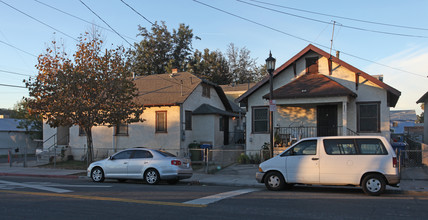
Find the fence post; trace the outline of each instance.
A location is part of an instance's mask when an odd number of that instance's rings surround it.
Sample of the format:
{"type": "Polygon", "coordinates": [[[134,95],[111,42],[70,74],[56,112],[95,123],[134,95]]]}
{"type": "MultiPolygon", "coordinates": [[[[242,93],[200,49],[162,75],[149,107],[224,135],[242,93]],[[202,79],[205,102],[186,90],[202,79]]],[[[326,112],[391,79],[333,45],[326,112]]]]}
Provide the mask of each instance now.
{"type": "Polygon", "coordinates": [[[208,148],[205,148],[204,151],[203,155],[204,154],[205,169],[205,173],[208,174],[208,148]]]}
{"type": "Polygon", "coordinates": [[[12,159],[11,150],[8,150],[8,161],[10,165],[11,168],[12,166],[12,159]]]}
{"type": "Polygon", "coordinates": [[[23,166],[26,167],[27,167],[27,146],[25,146],[24,149],[24,161],[23,166]]]}
{"type": "Polygon", "coordinates": [[[54,163],[54,170],[56,167],[56,154],[57,156],[56,151],[56,146],[54,146],[54,159],[53,157],[54,163]]]}

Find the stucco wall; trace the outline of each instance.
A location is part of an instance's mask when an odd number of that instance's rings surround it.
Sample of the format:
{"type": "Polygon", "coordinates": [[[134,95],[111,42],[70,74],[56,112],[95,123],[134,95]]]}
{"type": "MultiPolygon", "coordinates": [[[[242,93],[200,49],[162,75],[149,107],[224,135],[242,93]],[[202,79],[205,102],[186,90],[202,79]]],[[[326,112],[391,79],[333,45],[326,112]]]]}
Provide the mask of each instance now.
{"type": "MultiPolygon", "coordinates": [[[[215,123],[219,124],[217,119],[217,121],[212,118],[208,117],[201,117],[194,115],[192,119],[192,131],[185,131],[185,138],[181,142],[183,149],[187,149],[189,144],[195,141],[198,142],[201,140],[208,139],[205,132],[200,133],[199,128],[203,125],[203,129],[209,130],[214,133],[209,135],[211,140],[215,141],[214,132],[217,136],[220,131],[218,129],[214,130],[212,129],[215,123]],[[208,119],[210,121],[204,121],[208,119]]],[[[202,96],[202,87],[200,84],[187,99],[183,105],[182,113],[183,121],[185,121],[184,117],[184,111],[193,111],[201,105],[205,103],[213,106],[220,109],[225,110],[225,108],[221,100],[216,91],[212,86],[210,89],[210,98],[202,96]]],[[[218,143],[216,140],[215,142],[217,145],[218,143]]]]}

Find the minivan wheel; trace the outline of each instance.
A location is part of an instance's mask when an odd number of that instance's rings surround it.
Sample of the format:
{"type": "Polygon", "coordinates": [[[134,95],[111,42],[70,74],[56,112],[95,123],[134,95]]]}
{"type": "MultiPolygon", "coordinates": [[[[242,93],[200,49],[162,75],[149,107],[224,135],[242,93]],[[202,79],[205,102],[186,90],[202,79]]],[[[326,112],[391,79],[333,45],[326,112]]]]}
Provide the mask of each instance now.
{"type": "Polygon", "coordinates": [[[265,185],[268,190],[277,191],[284,189],[284,188],[286,184],[284,178],[281,173],[280,173],[276,171],[272,171],[267,174],[264,181],[265,185]]]}
{"type": "Polygon", "coordinates": [[[92,169],[91,174],[91,179],[95,182],[103,182],[104,180],[105,179],[103,170],[99,167],[96,167],[92,169]]]}
{"type": "Polygon", "coordinates": [[[159,183],[160,179],[158,171],[154,169],[150,169],[146,171],[144,175],[144,178],[147,183],[151,185],[155,185],[159,183]]]}
{"type": "Polygon", "coordinates": [[[365,193],[372,196],[378,196],[384,192],[386,185],[384,178],[381,175],[377,174],[370,174],[365,177],[362,182],[362,188],[365,193]]]}

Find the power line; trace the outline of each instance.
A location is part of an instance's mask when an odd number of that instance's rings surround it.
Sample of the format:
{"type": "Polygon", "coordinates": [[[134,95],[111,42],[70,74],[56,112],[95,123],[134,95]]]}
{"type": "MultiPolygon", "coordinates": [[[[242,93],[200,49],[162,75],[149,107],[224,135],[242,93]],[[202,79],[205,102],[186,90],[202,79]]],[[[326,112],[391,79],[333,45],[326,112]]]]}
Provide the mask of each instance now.
{"type": "MultiPolygon", "coordinates": [[[[48,4],[41,2],[38,0],[34,0],[34,1],[39,3],[40,4],[45,5],[45,6],[55,10],[72,17],[87,23],[95,26],[102,29],[107,31],[115,33],[112,30],[96,24],[86,20],[74,15],[57,8],[48,4]]],[[[133,38],[125,35],[123,35],[127,38],[135,41],[137,40],[133,38]]]]}
{"type": "Polygon", "coordinates": [[[10,5],[1,0],[0,0],[2,3],[19,12],[23,14],[40,23],[60,33],[61,33],[66,36],[76,41],[78,41],[77,39],[57,29],[51,26],[46,23],[43,22],[28,14],[10,5]]]}
{"type": "MultiPolygon", "coordinates": [[[[340,24],[335,24],[346,28],[347,28],[356,30],[382,34],[400,36],[404,37],[423,38],[428,38],[428,36],[418,35],[405,34],[401,33],[397,33],[382,31],[369,29],[340,24]]],[[[332,23],[328,22],[299,15],[289,13],[274,9],[255,4],[247,2],[240,0],[235,0],[237,1],[246,4],[265,9],[271,11],[291,16],[303,19],[326,24],[330,24],[332,23]]]]}
{"type": "Polygon", "coordinates": [[[122,0],[120,1],[123,3],[131,9],[136,13],[139,15],[148,22],[153,25],[155,24],[149,20],[144,16],[137,11],[131,6],[124,1],[122,0]]]}
{"type": "Polygon", "coordinates": [[[5,42],[1,40],[0,39],[0,43],[2,43],[8,46],[20,51],[29,55],[37,58],[37,56],[21,49],[17,47],[5,42]]]}
{"type": "Polygon", "coordinates": [[[249,0],[247,1],[251,1],[269,5],[279,7],[288,9],[298,11],[315,14],[329,17],[333,17],[343,19],[360,22],[365,23],[380,25],[385,26],[395,27],[408,29],[421,30],[428,31],[428,28],[415,27],[409,26],[400,25],[385,23],[371,21],[359,19],[344,17],[345,16],[340,16],[322,13],[306,10],[290,7],[285,6],[256,0],[249,0]]]}
{"type": "MultiPolygon", "coordinates": [[[[329,49],[330,48],[326,46],[315,42],[313,42],[304,38],[293,35],[280,30],[266,25],[249,19],[232,13],[210,5],[199,1],[197,0],[192,0],[195,2],[205,6],[219,11],[225,13],[234,17],[236,17],[249,22],[266,28],[285,35],[290,36],[297,39],[316,45],[323,48],[329,49]]],[[[403,72],[426,78],[426,76],[408,71],[400,69],[383,64],[363,58],[360,57],[343,51],[339,51],[342,53],[358,59],[359,59],[379,65],[403,72]]]]}
{"type": "Polygon", "coordinates": [[[0,72],[3,72],[16,75],[24,76],[28,76],[32,77],[32,75],[24,74],[16,72],[9,71],[5,70],[1,70],[0,68],[0,72]]]}
{"type": "Polygon", "coordinates": [[[102,21],[113,31],[120,37],[125,41],[126,41],[130,46],[135,47],[128,41],[120,34],[114,29],[104,20],[97,14],[88,6],[81,0],[79,0],[83,5],[95,15],[102,21]]]}
{"type": "Polygon", "coordinates": [[[21,88],[26,88],[28,87],[14,85],[2,84],[0,84],[0,86],[10,87],[21,88]]]}

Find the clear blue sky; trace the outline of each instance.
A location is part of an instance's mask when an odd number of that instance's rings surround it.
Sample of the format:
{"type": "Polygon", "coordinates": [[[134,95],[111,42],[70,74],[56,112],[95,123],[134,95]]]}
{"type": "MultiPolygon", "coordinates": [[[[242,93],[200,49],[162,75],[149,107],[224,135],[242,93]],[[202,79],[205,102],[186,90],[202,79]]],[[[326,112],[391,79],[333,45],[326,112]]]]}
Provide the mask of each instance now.
{"type": "MultiPolygon", "coordinates": [[[[205,48],[225,52],[228,44],[233,43],[238,47],[245,47],[251,51],[251,55],[261,65],[267,57],[270,49],[277,60],[277,67],[288,60],[310,43],[315,45],[329,52],[333,28],[333,21],[337,22],[334,33],[333,50],[342,51],[341,59],[370,74],[383,74],[385,83],[403,92],[395,109],[412,109],[421,112],[420,106],[415,103],[428,89],[428,1],[411,0],[403,1],[348,1],[338,0],[328,1],[276,0],[243,1],[227,0],[197,0],[212,7],[190,0],[123,0],[151,22],[164,21],[170,29],[177,28],[181,22],[191,27],[195,35],[202,39],[193,41],[193,48],[201,50],[205,48]],[[372,22],[420,28],[416,29],[389,26],[351,20],[356,19],[372,22]],[[256,4],[273,10],[254,6],[246,3],[256,4]],[[276,5],[268,5],[260,2],[270,3],[276,5]]],[[[76,37],[91,28],[91,24],[46,6],[47,5],[109,29],[104,23],[78,0],[59,1],[49,0],[0,0],[0,87],[0,108],[11,108],[24,96],[28,95],[27,89],[7,86],[3,85],[24,86],[23,79],[36,75],[37,56],[42,53],[51,40],[63,40],[70,55],[75,51],[76,37]]],[[[151,24],[119,0],[81,0],[130,43],[138,42],[138,25],[150,28],[151,24]]],[[[102,29],[107,48],[123,45],[129,48],[129,44],[112,31],[102,29]]]]}

